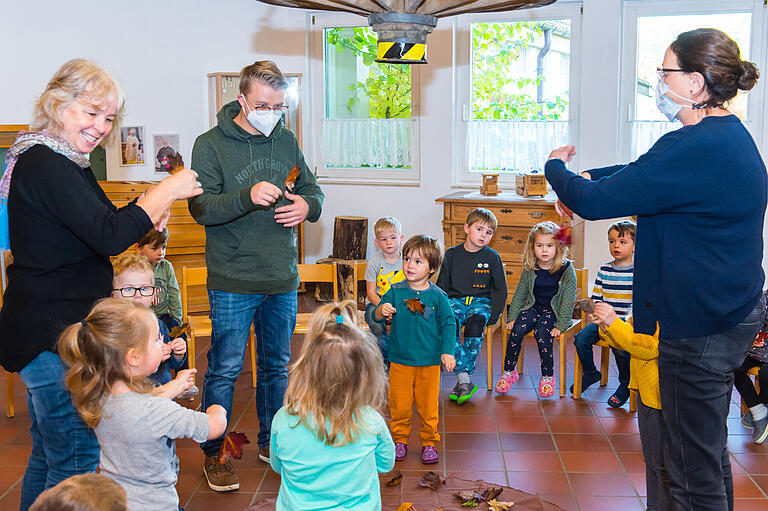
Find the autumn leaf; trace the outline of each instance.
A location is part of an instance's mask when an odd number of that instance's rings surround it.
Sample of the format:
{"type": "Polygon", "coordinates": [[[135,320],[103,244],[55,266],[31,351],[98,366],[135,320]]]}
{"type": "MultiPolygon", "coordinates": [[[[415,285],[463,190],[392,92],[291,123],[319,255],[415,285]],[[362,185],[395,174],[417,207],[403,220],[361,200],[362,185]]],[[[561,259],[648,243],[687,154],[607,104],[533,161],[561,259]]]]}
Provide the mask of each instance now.
{"type": "Polygon", "coordinates": [[[398,507],[397,511],[411,511],[413,506],[412,503],[411,503],[405,502],[407,503],[403,503],[398,507]]]}
{"type": "Polygon", "coordinates": [[[572,241],[572,237],[571,233],[572,231],[571,226],[567,225],[559,227],[554,236],[554,239],[558,240],[566,247],[571,245],[572,241]]]}
{"type": "Polygon", "coordinates": [[[179,170],[184,168],[184,164],[182,156],[178,152],[168,158],[167,170],[171,173],[173,173],[179,170]]]}
{"type": "Polygon", "coordinates": [[[575,301],[574,304],[577,307],[582,311],[586,313],[590,313],[594,312],[594,302],[591,298],[588,298],[575,301]]]}
{"type": "Polygon", "coordinates": [[[403,476],[402,472],[399,470],[395,470],[394,475],[393,477],[385,482],[385,486],[389,487],[393,487],[398,485],[402,482],[403,476]]]}
{"type": "Polygon", "coordinates": [[[497,501],[496,499],[492,499],[488,501],[489,511],[508,511],[516,504],[512,501],[497,501]]]}
{"type": "Polygon", "coordinates": [[[434,472],[430,471],[423,475],[420,481],[419,480],[419,485],[423,487],[428,487],[436,491],[442,484],[445,484],[445,480],[440,476],[434,472]]]}
{"type": "Polygon", "coordinates": [[[424,313],[424,305],[419,298],[413,298],[405,300],[407,308],[411,311],[415,313],[420,313],[423,317],[424,313]]]}
{"type": "Polygon", "coordinates": [[[300,173],[300,169],[296,164],[293,168],[288,175],[285,181],[284,188],[292,192],[293,192],[294,185],[300,173]]]}
{"type": "Polygon", "coordinates": [[[181,325],[179,325],[172,328],[169,333],[169,337],[173,340],[183,334],[188,332],[190,328],[189,322],[185,322],[181,325]]]}
{"type": "Polygon", "coordinates": [[[501,495],[503,488],[499,487],[500,488],[491,488],[488,490],[488,494],[485,496],[485,500],[489,502],[496,499],[499,495],[501,495]]]}
{"type": "Polygon", "coordinates": [[[243,452],[243,445],[251,443],[250,442],[245,434],[233,431],[226,434],[218,455],[218,464],[225,464],[230,457],[241,460],[243,452]]]}

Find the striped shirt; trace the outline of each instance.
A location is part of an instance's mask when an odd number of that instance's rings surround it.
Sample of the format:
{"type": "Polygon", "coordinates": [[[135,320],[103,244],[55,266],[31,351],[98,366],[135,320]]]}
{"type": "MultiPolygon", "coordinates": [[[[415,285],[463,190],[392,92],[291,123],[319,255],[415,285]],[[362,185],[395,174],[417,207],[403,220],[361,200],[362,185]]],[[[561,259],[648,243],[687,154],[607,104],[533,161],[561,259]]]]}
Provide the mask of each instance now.
{"type": "Polygon", "coordinates": [[[632,308],[632,299],[633,277],[634,265],[620,266],[615,266],[613,261],[600,267],[594,285],[592,293],[592,299],[602,301],[612,306],[620,317],[624,317],[628,316],[632,308]]]}

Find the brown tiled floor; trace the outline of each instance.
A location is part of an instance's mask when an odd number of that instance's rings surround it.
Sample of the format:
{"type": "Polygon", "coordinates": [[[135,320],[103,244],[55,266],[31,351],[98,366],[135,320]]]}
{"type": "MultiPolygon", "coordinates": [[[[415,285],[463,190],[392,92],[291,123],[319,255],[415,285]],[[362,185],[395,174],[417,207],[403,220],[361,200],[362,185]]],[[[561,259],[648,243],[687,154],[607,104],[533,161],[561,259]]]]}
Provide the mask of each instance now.
{"type": "MultiPolygon", "coordinates": [[[[442,440],[439,445],[441,464],[433,468],[462,477],[507,485],[536,494],[568,510],[599,511],[603,509],[625,511],[644,509],[645,492],[644,469],[636,420],[626,409],[614,410],[605,403],[617,383],[614,370],[607,387],[589,389],[580,402],[569,397],[540,400],[536,395],[539,361],[533,340],[526,339],[526,372],[505,397],[485,392],[485,355],[481,356],[474,378],[481,390],[463,407],[447,401],[447,395],[454,382],[452,376],[443,378],[444,398],[441,415],[442,440]]],[[[178,488],[182,504],[187,510],[239,510],[262,498],[275,496],[279,488],[279,477],[258,460],[255,444],[246,445],[243,460],[235,461],[241,485],[239,492],[220,495],[209,490],[201,474],[202,455],[198,446],[190,440],[179,440],[177,444],[181,467],[178,488]]],[[[729,446],[732,456],[738,511],[768,510],[768,443],[762,446],[753,445],[749,432],[739,425],[738,395],[733,400],[729,422],[729,446]]],[[[16,377],[16,418],[0,417],[0,510],[17,510],[22,475],[30,449],[29,426],[23,388],[16,377]]],[[[246,370],[237,382],[232,429],[244,432],[255,442],[258,426],[247,361],[246,370]]],[[[414,431],[410,456],[396,466],[408,477],[418,477],[425,469],[419,460],[418,434],[414,431]]],[[[196,358],[200,375],[205,371],[207,344],[201,343],[201,349],[196,358]]],[[[574,352],[571,345],[568,355],[568,379],[571,383],[574,352]]],[[[0,406],[5,411],[5,393],[3,389],[0,406]]],[[[497,374],[500,357],[498,348],[495,357],[497,374]]],[[[294,340],[294,352],[298,348],[301,338],[294,340]]],[[[0,373],[0,381],[5,382],[5,373],[0,373]]],[[[500,347],[498,336],[494,346],[500,347]]]]}

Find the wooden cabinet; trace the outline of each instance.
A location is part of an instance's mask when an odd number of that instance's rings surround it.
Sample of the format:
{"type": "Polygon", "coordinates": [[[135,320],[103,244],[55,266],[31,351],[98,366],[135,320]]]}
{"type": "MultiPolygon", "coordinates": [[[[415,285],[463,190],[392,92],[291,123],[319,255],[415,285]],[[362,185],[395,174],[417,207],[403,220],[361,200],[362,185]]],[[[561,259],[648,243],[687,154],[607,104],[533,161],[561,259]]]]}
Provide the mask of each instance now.
{"type": "MultiPolygon", "coordinates": [[[[439,198],[435,201],[443,204],[444,210],[442,223],[446,248],[465,242],[464,223],[469,211],[478,207],[489,209],[497,217],[498,227],[489,246],[498,252],[505,266],[509,298],[513,295],[522,270],[522,256],[529,232],[532,226],[540,222],[549,220],[561,224],[562,220],[555,210],[556,195],[552,192],[542,198],[527,198],[507,191],[495,196],[485,196],[475,191],[461,191],[439,198]]],[[[572,257],[577,257],[573,252],[578,250],[576,244],[571,247],[572,257]]]]}

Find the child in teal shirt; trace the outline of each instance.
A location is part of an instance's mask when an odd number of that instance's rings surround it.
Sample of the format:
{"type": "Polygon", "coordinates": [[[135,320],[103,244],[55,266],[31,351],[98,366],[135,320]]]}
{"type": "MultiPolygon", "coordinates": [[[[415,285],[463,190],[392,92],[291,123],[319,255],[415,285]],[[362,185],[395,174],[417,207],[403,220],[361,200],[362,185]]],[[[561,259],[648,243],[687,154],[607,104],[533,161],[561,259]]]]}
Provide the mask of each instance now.
{"type": "Polygon", "coordinates": [[[312,325],[322,324],[317,315],[325,315],[327,320],[322,328],[312,328],[318,333],[307,336],[298,359],[289,369],[289,382],[283,407],[274,416],[271,429],[271,466],[282,477],[275,510],[315,510],[348,509],[377,511],[381,509],[380,485],[377,473],[392,470],[395,459],[394,445],[384,420],[377,410],[385,402],[386,382],[383,360],[375,339],[355,326],[352,317],[356,316],[355,308],[342,305],[320,309],[311,320],[312,325]]]}

